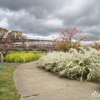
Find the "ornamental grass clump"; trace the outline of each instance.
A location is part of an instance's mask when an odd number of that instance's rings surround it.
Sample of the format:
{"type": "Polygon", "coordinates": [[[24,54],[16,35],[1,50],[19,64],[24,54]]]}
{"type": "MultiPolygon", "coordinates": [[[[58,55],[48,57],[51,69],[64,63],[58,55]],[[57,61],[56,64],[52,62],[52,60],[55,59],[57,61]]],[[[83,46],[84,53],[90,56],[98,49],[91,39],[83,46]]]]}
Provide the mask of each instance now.
{"type": "Polygon", "coordinates": [[[63,76],[65,76],[72,79],[83,80],[89,80],[94,79],[99,77],[96,76],[99,76],[100,72],[100,51],[98,51],[95,49],[90,48],[88,51],[85,51],[82,47],[81,50],[79,52],[75,49],[72,49],[71,47],[70,51],[65,53],[66,52],[56,52],[48,53],[48,54],[44,56],[39,59],[39,64],[41,67],[47,69],[45,70],[49,70],[55,73],[57,73],[63,76]]]}
{"type": "Polygon", "coordinates": [[[27,62],[39,59],[41,56],[42,55],[45,53],[33,54],[35,53],[29,53],[19,52],[21,53],[16,53],[8,54],[6,57],[6,62],[16,62],[14,63],[25,62],[23,63],[27,62]]]}

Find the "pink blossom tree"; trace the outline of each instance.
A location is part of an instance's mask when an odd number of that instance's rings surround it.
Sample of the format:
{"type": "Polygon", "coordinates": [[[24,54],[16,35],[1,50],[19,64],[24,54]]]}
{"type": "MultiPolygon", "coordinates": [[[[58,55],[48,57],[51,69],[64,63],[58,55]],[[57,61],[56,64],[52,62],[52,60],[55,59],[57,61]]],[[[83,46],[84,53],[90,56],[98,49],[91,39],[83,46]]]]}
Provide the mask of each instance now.
{"type": "MultiPolygon", "coordinates": [[[[0,51],[3,53],[4,57],[13,46],[13,44],[12,37],[8,35],[5,37],[4,36],[0,42],[0,51]]],[[[5,34],[0,35],[3,36],[5,34]]]]}
{"type": "Polygon", "coordinates": [[[27,40],[27,36],[25,35],[21,35],[20,38],[19,38],[22,43],[22,46],[25,47],[26,46],[25,43],[27,40]]]}
{"type": "Polygon", "coordinates": [[[8,30],[4,28],[0,28],[0,50],[3,54],[5,56],[11,49],[15,49],[18,50],[17,46],[14,44],[19,41],[20,42],[22,42],[23,46],[25,46],[26,38],[28,38],[24,35],[19,35],[18,34],[19,38],[15,38],[14,39],[13,34],[8,34],[8,30]]]}
{"type": "Polygon", "coordinates": [[[92,44],[91,42],[89,45],[91,47],[97,49],[95,50],[100,50],[100,43],[98,42],[96,42],[96,41],[100,39],[100,37],[90,37],[89,39],[95,42],[92,44]]]}
{"type": "Polygon", "coordinates": [[[57,45],[54,47],[60,51],[69,51],[70,48],[74,48],[79,49],[78,47],[82,46],[80,45],[80,41],[81,41],[87,38],[88,35],[83,37],[77,38],[74,36],[79,35],[82,33],[82,30],[75,29],[78,27],[74,26],[76,27],[69,26],[66,30],[64,29],[59,30],[58,32],[61,32],[58,38],[56,38],[53,42],[53,44],[57,45]],[[71,41],[74,40],[73,39],[78,41],[75,42],[71,41]],[[66,31],[66,35],[65,33],[66,31]]]}

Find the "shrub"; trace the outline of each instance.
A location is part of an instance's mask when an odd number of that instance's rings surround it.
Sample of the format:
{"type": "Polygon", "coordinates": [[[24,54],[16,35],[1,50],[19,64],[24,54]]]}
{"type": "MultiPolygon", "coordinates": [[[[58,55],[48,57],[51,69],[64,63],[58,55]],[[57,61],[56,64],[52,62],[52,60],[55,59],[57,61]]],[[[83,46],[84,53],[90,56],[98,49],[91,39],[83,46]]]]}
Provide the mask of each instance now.
{"type": "Polygon", "coordinates": [[[39,59],[41,56],[42,55],[45,53],[33,54],[35,53],[29,53],[19,52],[21,53],[16,53],[8,54],[6,57],[6,61],[9,62],[27,62],[39,59]]]}
{"type": "Polygon", "coordinates": [[[48,54],[44,56],[39,59],[39,64],[41,67],[46,69],[47,70],[53,71],[55,73],[59,73],[61,75],[65,76],[69,78],[76,79],[80,79],[82,82],[83,78],[85,80],[90,80],[95,78],[99,75],[100,71],[100,51],[98,51],[95,49],[90,48],[88,51],[85,51],[82,47],[81,50],[79,52],[75,49],[72,49],[71,47],[70,51],[65,53],[66,52],[56,52],[48,53],[48,54]]]}

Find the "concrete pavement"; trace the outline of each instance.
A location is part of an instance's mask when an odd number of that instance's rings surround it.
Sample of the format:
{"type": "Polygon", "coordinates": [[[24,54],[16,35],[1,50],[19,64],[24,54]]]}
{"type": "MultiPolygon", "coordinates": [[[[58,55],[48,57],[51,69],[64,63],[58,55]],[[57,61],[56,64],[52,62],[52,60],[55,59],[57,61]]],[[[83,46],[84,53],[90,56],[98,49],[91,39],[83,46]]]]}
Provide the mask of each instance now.
{"type": "Polygon", "coordinates": [[[81,82],[76,80],[72,80],[65,78],[61,77],[50,72],[48,72],[38,67],[38,61],[33,61],[35,62],[32,62],[20,65],[16,70],[15,70],[13,79],[14,79],[15,84],[16,88],[21,96],[20,100],[100,100],[100,95],[99,97],[95,97],[93,96],[98,96],[100,93],[100,85],[98,84],[87,82],[81,82]],[[95,93],[99,92],[98,93],[98,94],[95,93]]]}
{"type": "Polygon", "coordinates": [[[7,65],[18,66],[24,63],[11,63],[7,62],[3,62],[1,63],[0,64],[1,65],[7,65]]]}

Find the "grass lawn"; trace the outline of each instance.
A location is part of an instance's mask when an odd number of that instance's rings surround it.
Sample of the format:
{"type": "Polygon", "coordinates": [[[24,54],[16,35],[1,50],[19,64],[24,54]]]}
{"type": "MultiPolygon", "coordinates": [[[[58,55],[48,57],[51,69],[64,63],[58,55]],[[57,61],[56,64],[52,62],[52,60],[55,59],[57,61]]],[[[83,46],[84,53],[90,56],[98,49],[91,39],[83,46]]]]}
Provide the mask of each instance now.
{"type": "Polygon", "coordinates": [[[3,68],[3,70],[0,70],[0,100],[19,100],[20,98],[20,96],[17,91],[15,87],[15,86],[13,78],[13,74],[15,70],[18,66],[3,65],[2,65],[0,65],[0,68],[3,68]]]}

